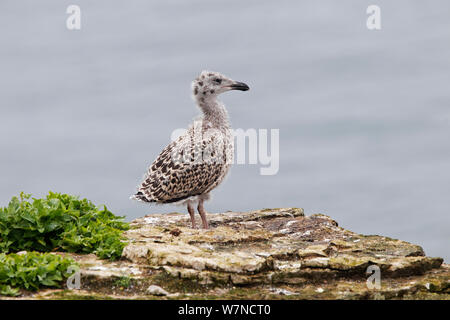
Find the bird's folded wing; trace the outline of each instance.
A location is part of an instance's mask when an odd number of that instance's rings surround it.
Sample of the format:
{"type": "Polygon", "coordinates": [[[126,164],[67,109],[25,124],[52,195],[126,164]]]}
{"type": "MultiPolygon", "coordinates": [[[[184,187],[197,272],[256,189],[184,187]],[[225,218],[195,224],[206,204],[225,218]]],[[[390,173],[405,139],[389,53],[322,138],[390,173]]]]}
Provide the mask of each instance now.
{"type": "Polygon", "coordinates": [[[164,149],[150,167],[142,183],[139,188],[139,192],[143,193],[148,201],[152,201],[166,203],[179,201],[192,196],[196,196],[210,191],[219,181],[223,175],[224,167],[228,165],[223,157],[226,157],[225,150],[222,144],[217,142],[220,138],[214,135],[206,136],[202,136],[201,139],[195,139],[192,132],[188,131],[187,133],[171,143],[164,149]]]}

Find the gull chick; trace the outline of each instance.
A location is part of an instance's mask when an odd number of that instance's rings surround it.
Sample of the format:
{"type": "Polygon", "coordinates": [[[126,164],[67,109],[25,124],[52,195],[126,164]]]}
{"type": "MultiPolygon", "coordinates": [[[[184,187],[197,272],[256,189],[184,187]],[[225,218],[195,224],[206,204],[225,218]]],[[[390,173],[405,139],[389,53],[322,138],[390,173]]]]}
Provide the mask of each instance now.
{"type": "Polygon", "coordinates": [[[131,198],[139,201],[153,203],[173,203],[187,205],[193,228],[196,228],[194,205],[197,204],[197,209],[201,217],[203,229],[209,228],[204,207],[204,201],[209,199],[209,193],[222,182],[228,172],[233,159],[234,150],[232,134],[227,111],[223,103],[217,99],[219,94],[232,90],[248,91],[249,87],[244,83],[233,80],[217,72],[203,71],[192,83],[193,98],[200,109],[202,113],[201,117],[194,121],[183,135],[166,146],[149,168],[136,193],[131,198]]]}

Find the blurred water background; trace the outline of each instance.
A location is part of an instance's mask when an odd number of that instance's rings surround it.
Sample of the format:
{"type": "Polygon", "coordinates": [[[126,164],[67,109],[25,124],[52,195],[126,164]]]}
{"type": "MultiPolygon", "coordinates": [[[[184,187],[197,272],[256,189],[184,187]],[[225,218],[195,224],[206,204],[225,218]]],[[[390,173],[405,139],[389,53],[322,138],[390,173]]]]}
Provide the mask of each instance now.
{"type": "Polygon", "coordinates": [[[270,207],[304,207],[307,214],[322,212],[329,215],[346,228],[365,234],[380,234],[421,244],[428,255],[450,258],[450,22],[450,2],[444,0],[427,3],[419,1],[316,1],[208,0],[174,1],[2,0],[0,6],[0,205],[6,205],[11,197],[22,191],[41,197],[49,190],[76,194],[107,205],[114,212],[126,216],[128,220],[154,212],[186,211],[174,206],[147,206],[129,200],[147,167],[169,140],[172,130],[185,127],[198,112],[191,99],[190,82],[203,68],[218,71],[250,85],[250,92],[233,92],[223,95],[235,128],[280,128],[280,171],[274,176],[260,176],[259,165],[236,165],[223,185],[216,189],[207,207],[210,212],[240,211],[270,207]],[[80,5],[82,12],[82,30],[69,32],[66,27],[66,7],[71,4],[80,5]],[[366,27],[366,9],[371,3],[381,6],[382,31],[369,31],[366,27]]]}

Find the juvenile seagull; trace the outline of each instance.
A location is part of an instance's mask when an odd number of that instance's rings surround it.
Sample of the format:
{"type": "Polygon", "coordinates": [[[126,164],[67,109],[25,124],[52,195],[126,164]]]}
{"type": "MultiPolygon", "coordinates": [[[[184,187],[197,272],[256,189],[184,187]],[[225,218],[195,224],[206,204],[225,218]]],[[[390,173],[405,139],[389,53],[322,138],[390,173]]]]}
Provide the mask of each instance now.
{"type": "Polygon", "coordinates": [[[193,204],[198,203],[197,208],[202,220],[203,229],[209,228],[204,207],[204,201],[209,199],[209,192],[221,183],[229,170],[233,157],[234,150],[232,134],[227,111],[223,103],[217,100],[218,95],[227,91],[234,90],[248,91],[249,87],[244,83],[232,80],[217,72],[203,71],[192,83],[193,98],[202,112],[202,116],[193,122],[185,133],[167,146],[163,150],[150,167],[136,193],[131,198],[143,202],[166,203],[179,203],[187,205],[192,224],[192,228],[196,228],[195,215],[193,204]]]}

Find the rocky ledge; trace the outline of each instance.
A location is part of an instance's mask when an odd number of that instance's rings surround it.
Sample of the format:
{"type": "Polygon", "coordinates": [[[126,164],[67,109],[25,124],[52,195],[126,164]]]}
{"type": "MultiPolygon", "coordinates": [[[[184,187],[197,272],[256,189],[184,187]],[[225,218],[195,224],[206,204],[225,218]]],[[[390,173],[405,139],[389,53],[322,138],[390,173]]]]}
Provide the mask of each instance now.
{"type": "Polygon", "coordinates": [[[94,255],[80,255],[68,254],[78,261],[81,267],[80,290],[43,290],[33,295],[34,298],[55,299],[67,298],[162,299],[450,299],[450,266],[443,263],[443,258],[427,257],[420,246],[403,241],[375,235],[361,235],[338,226],[336,221],[322,214],[305,215],[302,208],[281,208],[239,213],[231,212],[209,215],[211,230],[190,229],[190,221],[187,214],[153,214],[134,220],[131,229],[125,233],[130,243],[125,247],[121,261],[111,262],[97,259],[94,255]],[[379,274],[380,282],[366,280],[379,274]]]}

